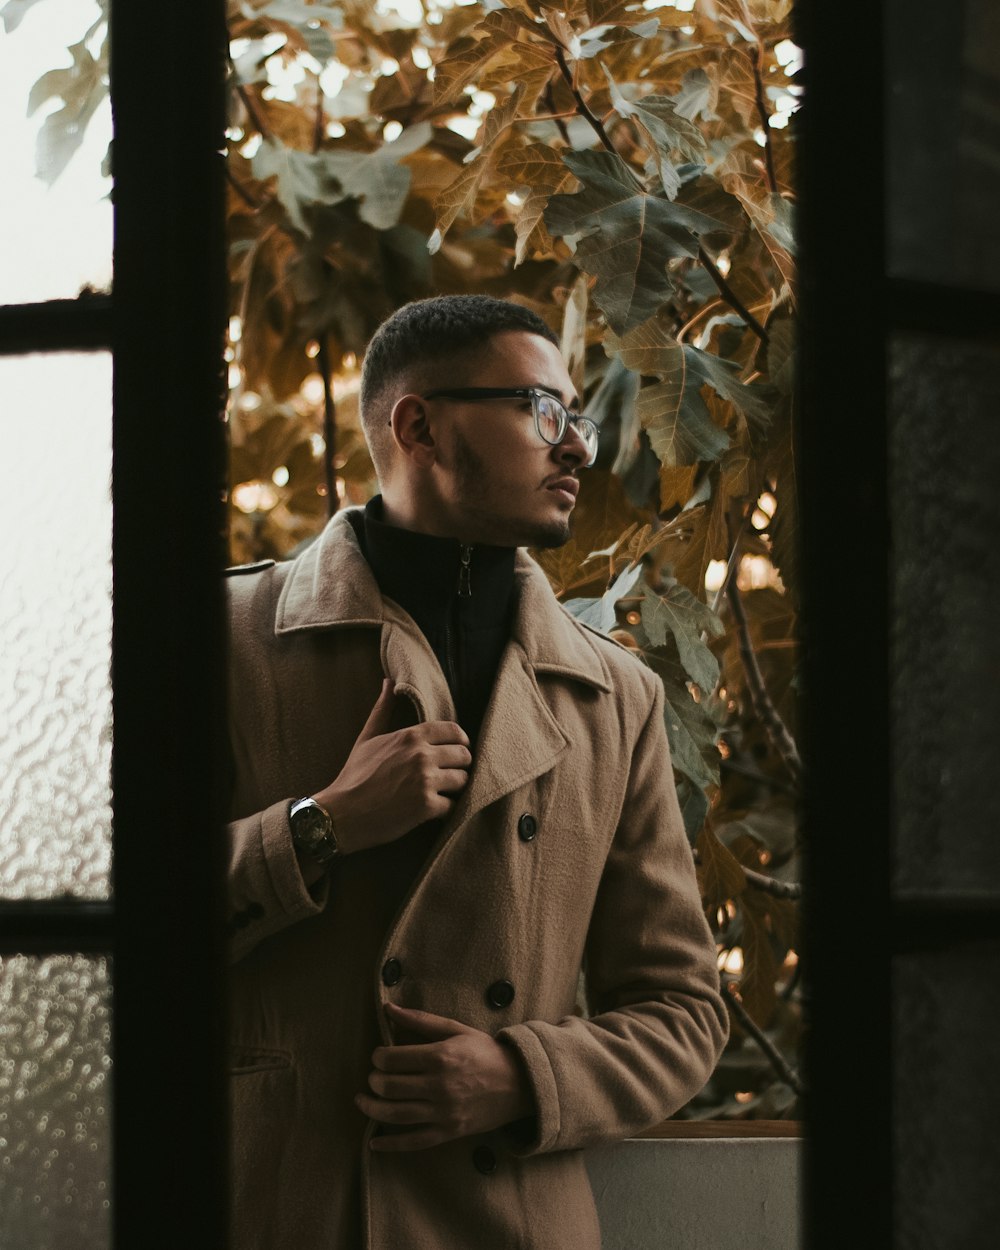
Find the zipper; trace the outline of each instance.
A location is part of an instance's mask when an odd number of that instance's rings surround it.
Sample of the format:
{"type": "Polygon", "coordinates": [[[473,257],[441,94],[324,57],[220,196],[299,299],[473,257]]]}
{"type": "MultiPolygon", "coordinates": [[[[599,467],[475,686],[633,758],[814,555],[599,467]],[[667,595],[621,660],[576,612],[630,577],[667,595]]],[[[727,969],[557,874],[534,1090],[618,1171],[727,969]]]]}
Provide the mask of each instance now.
{"type": "Polygon", "coordinates": [[[471,583],[471,565],[472,547],[463,543],[460,547],[460,564],[458,584],[458,598],[471,598],[472,594],[471,583]]]}

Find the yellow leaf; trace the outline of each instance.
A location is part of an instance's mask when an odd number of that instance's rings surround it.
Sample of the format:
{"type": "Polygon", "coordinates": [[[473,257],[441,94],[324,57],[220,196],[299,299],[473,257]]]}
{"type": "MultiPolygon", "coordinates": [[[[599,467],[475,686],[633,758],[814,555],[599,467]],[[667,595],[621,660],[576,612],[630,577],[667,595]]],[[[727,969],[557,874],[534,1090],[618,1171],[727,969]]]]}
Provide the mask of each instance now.
{"type": "Polygon", "coordinates": [[[697,872],[703,904],[713,911],[743,893],[746,888],[746,877],[740,864],[729,849],[721,842],[708,823],[702,827],[697,839],[698,867],[697,872]]]}
{"type": "Polygon", "coordinates": [[[511,192],[527,188],[529,193],[515,219],[517,242],[515,265],[519,265],[525,259],[533,236],[537,237],[536,230],[545,231],[543,238],[549,240],[542,221],[542,215],[551,195],[568,189],[575,180],[555,149],[538,142],[524,148],[510,150],[498,164],[498,173],[509,181],[511,192]]]}

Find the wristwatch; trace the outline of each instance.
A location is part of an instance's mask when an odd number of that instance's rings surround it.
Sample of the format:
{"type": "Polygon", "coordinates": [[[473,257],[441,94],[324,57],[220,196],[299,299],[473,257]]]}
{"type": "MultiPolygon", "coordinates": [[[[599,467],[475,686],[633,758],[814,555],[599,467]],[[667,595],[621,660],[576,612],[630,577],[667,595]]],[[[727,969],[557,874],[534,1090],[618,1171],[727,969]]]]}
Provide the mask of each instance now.
{"type": "Polygon", "coordinates": [[[313,799],[308,797],[291,802],[289,809],[289,821],[295,850],[304,854],[325,870],[340,853],[334,831],[333,821],[327,810],[313,799]]]}

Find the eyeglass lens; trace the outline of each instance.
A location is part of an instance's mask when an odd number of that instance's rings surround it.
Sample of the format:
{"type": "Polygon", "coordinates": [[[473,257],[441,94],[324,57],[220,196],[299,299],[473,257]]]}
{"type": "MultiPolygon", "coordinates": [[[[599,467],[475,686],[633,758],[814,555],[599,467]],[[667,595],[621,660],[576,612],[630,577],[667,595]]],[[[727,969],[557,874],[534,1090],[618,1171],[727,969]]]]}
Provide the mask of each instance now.
{"type": "MultiPolygon", "coordinates": [[[[542,438],[551,445],[557,445],[563,440],[571,416],[563,405],[553,398],[545,394],[539,394],[536,398],[536,409],[538,429],[542,438]]],[[[577,418],[574,422],[575,427],[581,436],[590,453],[592,463],[597,450],[597,429],[588,418],[577,418]]]]}

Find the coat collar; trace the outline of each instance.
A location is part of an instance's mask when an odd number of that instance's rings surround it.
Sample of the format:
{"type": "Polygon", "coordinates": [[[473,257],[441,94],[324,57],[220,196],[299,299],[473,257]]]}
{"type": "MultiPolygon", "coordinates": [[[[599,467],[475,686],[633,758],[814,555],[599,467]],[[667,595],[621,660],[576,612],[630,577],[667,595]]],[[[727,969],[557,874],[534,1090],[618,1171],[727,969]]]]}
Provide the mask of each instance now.
{"type": "MultiPolygon", "coordinates": [[[[360,515],[360,508],[339,512],[306,551],[292,563],[277,603],[275,630],[276,636],[309,630],[364,626],[381,627],[388,619],[398,623],[401,613],[386,603],[359,546],[351,514],[360,515]]],[[[613,689],[610,673],[596,645],[585,630],[558,604],[540,567],[523,551],[518,552],[515,570],[515,583],[518,602],[511,636],[532,669],[580,681],[607,693],[613,689]]]]}

